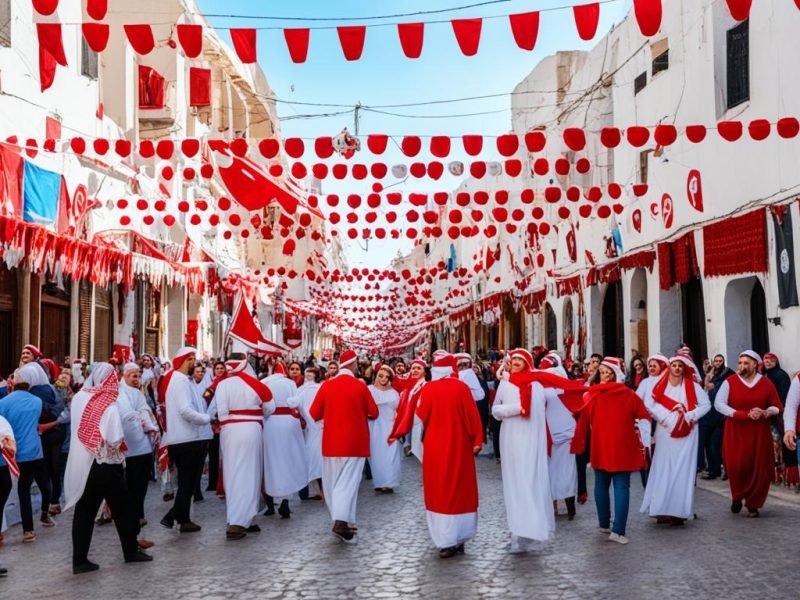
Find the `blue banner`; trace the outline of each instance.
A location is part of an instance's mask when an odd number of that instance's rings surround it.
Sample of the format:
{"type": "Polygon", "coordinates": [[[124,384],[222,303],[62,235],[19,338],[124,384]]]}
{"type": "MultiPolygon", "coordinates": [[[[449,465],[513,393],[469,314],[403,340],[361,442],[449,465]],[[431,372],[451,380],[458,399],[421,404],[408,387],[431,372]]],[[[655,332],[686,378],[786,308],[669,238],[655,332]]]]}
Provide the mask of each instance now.
{"type": "Polygon", "coordinates": [[[24,167],[23,190],[23,221],[48,226],[55,226],[58,214],[58,206],[61,184],[61,175],[38,167],[25,160],[24,167]]]}

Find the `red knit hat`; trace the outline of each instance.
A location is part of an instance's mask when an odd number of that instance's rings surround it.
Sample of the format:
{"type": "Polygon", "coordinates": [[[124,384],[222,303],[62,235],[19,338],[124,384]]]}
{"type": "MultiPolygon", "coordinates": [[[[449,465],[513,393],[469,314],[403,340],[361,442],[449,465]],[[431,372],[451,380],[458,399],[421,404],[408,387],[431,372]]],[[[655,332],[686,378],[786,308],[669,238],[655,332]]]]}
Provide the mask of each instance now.
{"type": "Polygon", "coordinates": [[[346,350],[340,355],[339,366],[340,368],[344,368],[349,366],[357,362],[357,356],[355,352],[351,350],[346,350]]]}
{"type": "Polygon", "coordinates": [[[519,348],[514,350],[510,354],[510,358],[519,358],[523,360],[526,364],[529,370],[532,370],[534,367],[534,361],[533,357],[530,352],[525,349],[519,348]]]}

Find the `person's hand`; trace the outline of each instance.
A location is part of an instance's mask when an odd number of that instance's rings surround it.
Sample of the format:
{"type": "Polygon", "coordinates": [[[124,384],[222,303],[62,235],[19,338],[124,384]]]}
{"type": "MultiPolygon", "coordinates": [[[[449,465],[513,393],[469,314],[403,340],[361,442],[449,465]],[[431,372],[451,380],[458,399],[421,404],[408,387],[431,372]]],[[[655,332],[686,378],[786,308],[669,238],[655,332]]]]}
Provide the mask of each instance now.
{"type": "Polygon", "coordinates": [[[473,454],[477,456],[481,450],[483,448],[480,446],[475,446],[473,449],[473,454]]]}
{"type": "Polygon", "coordinates": [[[706,391],[711,391],[715,389],[715,385],[713,383],[709,383],[704,387],[706,387],[706,391]]]}
{"type": "Polygon", "coordinates": [[[8,451],[13,457],[16,452],[16,445],[14,439],[9,436],[7,436],[0,439],[0,447],[8,451]]]}
{"type": "Polygon", "coordinates": [[[762,418],[763,416],[764,411],[762,409],[755,407],[750,410],[748,414],[749,414],[749,417],[753,420],[758,420],[762,418]]]}
{"type": "Polygon", "coordinates": [[[784,435],[783,441],[786,446],[789,450],[794,451],[797,449],[797,441],[796,432],[792,431],[786,431],[784,435]]]}

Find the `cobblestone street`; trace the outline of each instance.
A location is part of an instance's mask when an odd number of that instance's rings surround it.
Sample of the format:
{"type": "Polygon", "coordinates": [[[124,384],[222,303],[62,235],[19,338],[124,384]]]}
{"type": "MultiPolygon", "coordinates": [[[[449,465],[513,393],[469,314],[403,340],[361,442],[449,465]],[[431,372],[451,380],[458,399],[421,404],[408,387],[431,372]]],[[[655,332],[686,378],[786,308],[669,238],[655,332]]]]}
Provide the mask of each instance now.
{"type": "Polygon", "coordinates": [[[632,482],[632,508],[628,526],[628,547],[608,543],[598,531],[592,502],[582,506],[574,522],[558,517],[556,538],[531,555],[509,555],[499,467],[491,459],[479,458],[481,501],[479,534],[463,556],[441,561],[430,541],[424,519],[419,464],[414,458],[405,460],[404,485],[392,496],[375,496],[367,481],[362,486],[359,504],[359,544],[344,546],[332,536],[327,511],[320,503],[292,501],[293,519],[257,517],[263,531],[237,543],[224,541],[224,503],[212,496],[194,507],[195,520],[204,527],[197,536],[164,530],[157,524],[166,509],[155,484],[150,487],[145,536],[155,541],[153,564],[124,565],[113,525],[97,528],[90,558],[102,565],[99,572],[81,576],[71,575],[69,532],[72,514],[61,517],[55,530],[39,530],[36,544],[22,545],[20,526],[9,529],[0,557],[11,573],[0,585],[2,598],[301,598],[487,598],[711,598],[791,597],[795,588],[791,580],[797,566],[793,534],[800,526],[800,509],[770,498],[760,520],[750,520],[730,513],[727,499],[715,493],[698,489],[696,507],[699,518],[682,529],[659,527],[637,512],[642,493],[638,478],[632,482]]]}

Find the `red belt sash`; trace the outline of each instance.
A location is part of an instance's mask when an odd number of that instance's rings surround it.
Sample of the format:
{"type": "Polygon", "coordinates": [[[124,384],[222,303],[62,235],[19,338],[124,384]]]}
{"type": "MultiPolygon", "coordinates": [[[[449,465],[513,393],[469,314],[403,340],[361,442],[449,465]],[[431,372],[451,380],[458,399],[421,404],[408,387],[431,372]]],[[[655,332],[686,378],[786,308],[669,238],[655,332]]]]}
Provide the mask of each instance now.
{"type": "Polygon", "coordinates": [[[288,407],[277,407],[273,415],[282,416],[291,416],[301,421],[301,427],[305,428],[306,424],[299,411],[295,409],[288,407]]]}
{"type": "Polygon", "coordinates": [[[238,409],[230,410],[229,415],[233,418],[227,418],[219,422],[221,426],[238,423],[258,423],[263,425],[263,410],[259,408],[257,409],[238,409]],[[252,418],[246,418],[249,417],[259,417],[258,419],[252,418]],[[244,417],[242,418],[236,418],[238,417],[244,417]]]}

